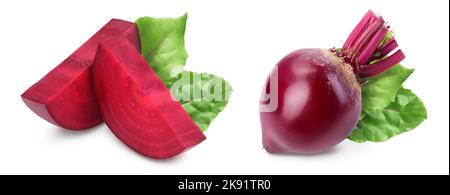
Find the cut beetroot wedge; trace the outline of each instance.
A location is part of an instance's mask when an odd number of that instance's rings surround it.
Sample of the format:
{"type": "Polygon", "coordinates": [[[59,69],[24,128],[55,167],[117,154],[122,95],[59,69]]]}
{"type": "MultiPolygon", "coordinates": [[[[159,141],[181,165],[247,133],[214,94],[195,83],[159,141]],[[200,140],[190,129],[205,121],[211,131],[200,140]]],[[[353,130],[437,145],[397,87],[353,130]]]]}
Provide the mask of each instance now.
{"type": "Polygon", "coordinates": [[[49,122],[66,129],[75,130],[81,130],[90,128],[100,124],[103,120],[98,110],[91,85],[90,68],[93,62],[98,45],[101,41],[107,40],[112,38],[123,37],[132,43],[134,48],[140,49],[140,43],[138,31],[134,23],[115,19],[112,19],[92,37],[64,61],[26,91],[22,95],[22,99],[28,107],[38,115],[49,122]]]}
{"type": "Polygon", "coordinates": [[[118,138],[130,147],[142,155],[153,158],[162,159],[169,158],[181,153],[185,150],[198,144],[206,139],[204,135],[194,122],[177,101],[173,99],[169,90],[155,73],[136,49],[127,41],[123,39],[116,39],[100,43],[92,70],[93,86],[95,94],[99,103],[100,110],[106,124],[118,138]]]}

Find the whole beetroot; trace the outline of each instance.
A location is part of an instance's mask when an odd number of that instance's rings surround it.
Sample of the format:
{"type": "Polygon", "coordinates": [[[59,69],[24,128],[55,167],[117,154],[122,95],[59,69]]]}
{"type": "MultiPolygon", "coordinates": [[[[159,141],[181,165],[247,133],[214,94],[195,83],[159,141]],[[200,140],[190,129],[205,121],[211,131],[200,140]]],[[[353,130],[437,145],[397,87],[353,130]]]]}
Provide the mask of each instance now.
{"type": "Polygon", "coordinates": [[[260,115],[263,137],[264,148],[270,153],[295,153],[306,154],[322,152],[330,149],[345,139],[355,127],[360,117],[361,107],[361,95],[360,78],[376,76],[397,64],[406,57],[401,50],[394,51],[398,46],[383,18],[374,14],[372,11],[368,11],[361,21],[352,32],[341,49],[302,49],[292,52],[281,60],[271,73],[265,85],[262,98],[260,102],[260,115]]]}

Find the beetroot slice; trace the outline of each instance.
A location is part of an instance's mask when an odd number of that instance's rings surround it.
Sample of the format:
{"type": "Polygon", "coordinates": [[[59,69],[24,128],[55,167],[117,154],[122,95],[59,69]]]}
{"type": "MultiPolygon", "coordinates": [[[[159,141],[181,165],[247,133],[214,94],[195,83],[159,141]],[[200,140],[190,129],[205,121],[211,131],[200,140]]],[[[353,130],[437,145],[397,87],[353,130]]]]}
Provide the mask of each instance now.
{"type": "Polygon", "coordinates": [[[107,40],[112,38],[123,37],[130,41],[136,49],[140,49],[140,43],[138,31],[134,23],[115,19],[112,19],[92,37],[64,61],[26,91],[22,95],[22,99],[28,107],[38,115],[49,122],[66,129],[77,130],[87,129],[95,126],[99,124],[103,121],[98,110],[91,85],[90,68],[93,62],[98,44],[102,41],[107,40]]]}
{"type": "Polygon", "coordinates": [[[136,49],[127,41],[123,39],[116,39],[103,42],[99,46],[92,70],[93,85],[95,94],[99,103],[100,110],[105,122],[115,135],[127,145],[141,154],[148,157],[161,159],[166,158],[170,158],[199,143],[206,139],[204,135],[194,122],[177,101],[173,99],[170,92],[136,49]]]}

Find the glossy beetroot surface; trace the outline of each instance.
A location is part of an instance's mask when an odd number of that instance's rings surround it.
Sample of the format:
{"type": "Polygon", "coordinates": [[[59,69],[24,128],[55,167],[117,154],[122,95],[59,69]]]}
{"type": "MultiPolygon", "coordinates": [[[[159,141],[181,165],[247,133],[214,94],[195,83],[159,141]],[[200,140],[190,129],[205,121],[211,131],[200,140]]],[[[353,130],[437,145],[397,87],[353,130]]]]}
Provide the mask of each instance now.
{"type": "Polygon", "coordinates": [[[398,46],[392,33],[382,17],[376,15],[369,10],[350,35],[341,50],[333,49],[328,50],[318,49],[304,49],[298,50],[288,55],[280,61],[272,72],[264,88],[263,95],[260,102],[260,114],[264,147],[268,152],[279,153],[297,153],[304,154],[321,152],[330,149],[345,139],[355,127],[359,119],[361,110],[361,99],[360,80],[378,75],[402,61],[405,57],[400,49],[396,50],[398,46]]]}
{"type": "Polygon", "coordinates": [[[114,19],[110,21],[70,56],[64,61],[39,81],[22,94],[22,98],[26,105],[34,112],[45,120],[63,128],[73,130],[81,130],[90,128],[100,124],[103,120],[98,110],[91,85],[91,66],[94,60],[95,54],[99,43],[106,40],[121,37],[125,38],[131,42],[136,49],[140,49],[139,35],[135,23],[114,19]]]}
{"type": "Polygon", "coordinates": [[[117,137],[130,147],[145,156],[160,159],[172,157],[201,142],[206,138],[191,118],[177,101],[172,98],[169,90],[150,67],[134,46],[124,39],[117,39],[104,42],[99,47],[92,71],[94,90],[99,103],[100,110],[105,122],[117,137]]]}
{"type": "MultiPolygon", "coordinates": [[[[261,112],[260,114],[263,133],[263,144],[266,150],[275,153],[281,152],[298,153],[314,153],[323,151],[331,148],[345,139],[356,125],[359,118],[361,106],[361,101],[360,88],[355,75],[354,75],[350,66],[327,50],[313,49],[302,49],[291,53],[279,62],[271,74],[278,74],[278,105],[276,110],[272,112],[261,112]]],[[[269,81],[265,89],[270,92],[269,81]]],[[[271,103],[266,101],[260,104],[266,104],[271,103]]]]}

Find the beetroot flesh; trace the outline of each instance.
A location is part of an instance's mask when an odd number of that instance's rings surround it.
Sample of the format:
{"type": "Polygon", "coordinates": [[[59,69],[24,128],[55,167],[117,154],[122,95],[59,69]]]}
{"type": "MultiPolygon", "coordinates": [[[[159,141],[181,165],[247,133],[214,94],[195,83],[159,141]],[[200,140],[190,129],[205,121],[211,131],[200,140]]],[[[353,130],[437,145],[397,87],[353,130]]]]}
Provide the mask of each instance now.
{"type": "Polygon", "coordinates": [[[282,59],[271,73],[265,85],[260,104],[262,109],[269,105],[276,105],[274,109],[267,110],[261,109],[260,114],[264,148],[270,153],[291,153],[308,154],[322,152],[330,149],[347,138],[359,121],[361,109],[361,94],[360,83],[363,83],[364,79],[378,75],[399,63],[406,57],[401,50],[394,51],[398,46],[393,36],[387,36],[390,29],[381,16],[375,15],[372,11],[368,11],[361,21],[351,33],[341,50],[333,49],[328,50],[318,49],[303,49],[295,51],[282,59]],[[276,98],[268,97],[271,91],[276,98]]]}
{"type": "Polygon", "coordinates": [[[185,150],[198,144],[206,139],[204,135],[191,118],[177,101],[173,99],[170,92],[141,55],[128,41],[121,39],[116,39],[103,42],[99,46],[92,70],[93,85],[95,93],[99,103],[100,110],[105,122],[115,135],[127,145],[142,155],[153,158],[162,159],[169,158],[181,153],[185,150]]]}
{"type": "MultiPolygon", "coordinates": [[[[261,112],[260,115],[262,128],[264,148],[269,152],[274,153],[299,153],[304,154],[321,152],[329,149],[336,145],[346,138],[351,132],[358,122],[361,108],[361,97],[359,84],[350,66],[340,59],[335,57],[333,53],[327,50],[313,49],[304,49],[295,51],[284,58],[278,63],[275,70],[278,74],[278,108],[273,112],[261,112]]],[[[269,83],[268,81],[264,89],[268,89],[269,83]]],[[[261,102],[261,104],[267,104],[270,102],[261,102]]]]}
{"type": "Polygon", "coordinates": [[[136,49],[140,49],[140,43],[138,31],[134,23],[115,19],[112,19],[92,37],[64,61],[26,91],[22,95],[22,99],[29,108],[38,115],[49,122],[66,129],[75,130],[84,130],[95,126],[99,124],[103,121],[98,109],[91,85],[91,78],[90,74],[96,51],[99,43],[112,38],[123,37],[129,40],[136,49]]]}

